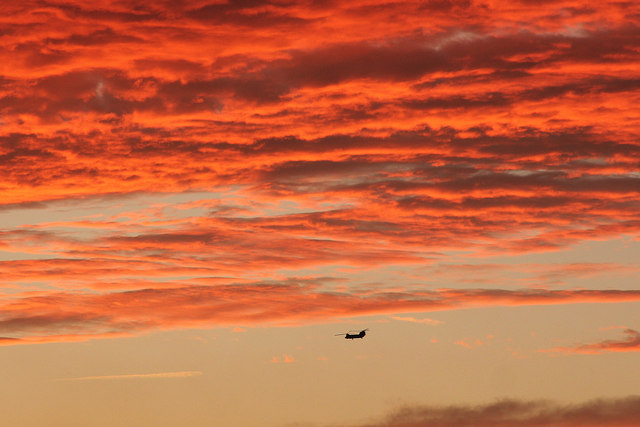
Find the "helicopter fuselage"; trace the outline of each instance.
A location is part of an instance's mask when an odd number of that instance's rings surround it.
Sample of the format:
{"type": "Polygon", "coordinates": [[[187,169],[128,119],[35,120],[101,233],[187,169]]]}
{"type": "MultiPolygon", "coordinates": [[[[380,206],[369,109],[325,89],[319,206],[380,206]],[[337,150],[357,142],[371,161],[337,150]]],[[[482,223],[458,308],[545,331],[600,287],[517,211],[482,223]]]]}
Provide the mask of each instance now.
{"type": "Polygon", "coordinates": [[[348,334],[350,333],[345,334],[345,339],[362,339],[366,334],[366,332],[364,330],[357,334],[348,334]]]}

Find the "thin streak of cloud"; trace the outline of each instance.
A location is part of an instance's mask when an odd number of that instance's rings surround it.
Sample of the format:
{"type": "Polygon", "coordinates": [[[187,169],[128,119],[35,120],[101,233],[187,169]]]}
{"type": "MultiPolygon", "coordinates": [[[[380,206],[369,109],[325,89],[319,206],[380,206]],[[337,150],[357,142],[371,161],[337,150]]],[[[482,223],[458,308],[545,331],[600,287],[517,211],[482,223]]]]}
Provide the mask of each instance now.
{"type": "Polygon", "coordinates": [[[435,326],[436,325],[442,324],[443,322],[438,320],[427,318],[417,319],[419,318],[409,317],[392,316],[390,317],[394,320],[407,322],[423,324],[431,325],[435,326]]]}
{"type": "Polygon", "coordinates": [[[68,378],[59,379],[58,381],[83,381],[106,380],[135,379],[155,379],[178,378],[184,378],[204,375],[201,371],[177,371],[175,372],[166,372],[142,374],[107,375],[99,376],[92,376],[68,378]]]}
{"type": "Polygon", "coordinates": [[[622,332],[624,336],[623,338],[610,340],[605,340],[598,342],[567,347],[557,347],[552,349],[544,350],[542,352],[559,352],[567,354],[599,354],[609,352],[640,352],[640,332],[630,328],[625,328],[622,332]]]}

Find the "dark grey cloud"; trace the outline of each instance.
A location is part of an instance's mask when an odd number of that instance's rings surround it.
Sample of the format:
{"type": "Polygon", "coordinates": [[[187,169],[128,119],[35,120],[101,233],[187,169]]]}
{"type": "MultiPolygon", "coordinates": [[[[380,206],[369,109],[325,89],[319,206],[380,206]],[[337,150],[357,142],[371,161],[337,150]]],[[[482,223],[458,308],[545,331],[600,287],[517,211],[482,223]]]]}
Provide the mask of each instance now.
{"type": "Polygon", "coordinates": [[[580,404],[565,404],[547,401],[527,401],[510,399],[484,405],[418,406],[401,408],[379,422],[363,424],[360,427],[508,427],[561,427],[580,426],[584,427],[599,426],[636,426],[640,421],[640,397],[632,396],[627,398],[595,400],[580,404]]]}

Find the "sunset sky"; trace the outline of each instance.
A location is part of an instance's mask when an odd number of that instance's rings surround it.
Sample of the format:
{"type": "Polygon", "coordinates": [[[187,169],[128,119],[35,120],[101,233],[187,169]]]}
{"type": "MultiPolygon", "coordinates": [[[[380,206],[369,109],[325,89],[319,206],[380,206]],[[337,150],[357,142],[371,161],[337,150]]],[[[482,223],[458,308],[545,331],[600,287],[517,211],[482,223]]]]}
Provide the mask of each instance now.
{"type": "Polygon", "coordinates": [[[0,422],[8,426],[101,426],[376,427],[542,425],[638,425],[640,418],[640,3],[636,1],[520,0],[371,0],[365,1],[297,0],[8,0],[0,3],[0,422]],[[346,340],[334,334],[370,329],[363,340],[346,340]]]}

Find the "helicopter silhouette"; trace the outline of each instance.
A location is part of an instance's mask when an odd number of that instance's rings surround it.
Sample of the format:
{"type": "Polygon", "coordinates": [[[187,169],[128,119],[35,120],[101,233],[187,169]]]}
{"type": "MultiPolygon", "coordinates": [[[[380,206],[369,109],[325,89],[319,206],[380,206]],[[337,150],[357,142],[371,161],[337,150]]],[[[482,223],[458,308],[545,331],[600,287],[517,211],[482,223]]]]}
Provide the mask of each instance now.
{"type": "Polygon", "coordinates": [[[370,330],[368,328],[364,330],[363,330],[358,333],[351,333],[335,334],[335,336],[345,335],[345,339],[362,339],[366,335],[366,331],[370,330]]]}

